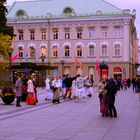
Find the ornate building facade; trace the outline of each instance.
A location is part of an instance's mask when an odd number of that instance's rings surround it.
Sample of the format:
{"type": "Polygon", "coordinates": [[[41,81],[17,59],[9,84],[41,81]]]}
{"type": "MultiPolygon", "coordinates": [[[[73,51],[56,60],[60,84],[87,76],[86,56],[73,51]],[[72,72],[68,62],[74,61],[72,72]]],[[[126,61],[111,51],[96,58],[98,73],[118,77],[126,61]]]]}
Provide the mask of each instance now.
{"type": "Polygon", "coordinates": [[[75,3],[75,0],[38,0],[34,1],[30,1],[16,2],[9,8],[9,12],[7,16],[9,25],[14,27],[14,32],[16,36],[13,41],[13,45],[14,49],[13,56],[18,54],[18,58],[14,61],[12,65],[16,65],[19,71],[25,71],[20,69],[20,64],[24,62],[28,63],[31,62],[40,65],[51,66],[55,69],[47,71],[53,76],[65,74],[69,74],[73,76],[79,73],[83,75],[88,75],[92,74],[96,82],[99,79],[98,64],[103,61],[108,65],[108,76],[112,76],[117,75],[123,78],[132,78],[135,74],[135,49],[138,47],[135,43],[137,38],[136,34],[135,21],[135,11],[126,10],[122,10],[108,3],[103,0],[91,0],[88,4],[86,0],[77,0],[75,3]],[[41,56],[45,56],[44,62],[42,61],[41,56]]]}

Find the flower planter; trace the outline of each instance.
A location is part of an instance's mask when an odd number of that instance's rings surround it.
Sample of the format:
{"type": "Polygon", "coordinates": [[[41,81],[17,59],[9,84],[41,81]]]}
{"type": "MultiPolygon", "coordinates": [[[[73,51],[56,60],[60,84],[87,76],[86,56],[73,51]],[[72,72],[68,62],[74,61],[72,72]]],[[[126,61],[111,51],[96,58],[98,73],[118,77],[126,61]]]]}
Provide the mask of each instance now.
{"type": "Polygon", "coordinates": [[[4,87],[2,91],[3,97],[2,96],[2,101],[6,104],[10,104],[14,101],[15,97],[15,94],[12,88],[10,87],[4,87]]]}

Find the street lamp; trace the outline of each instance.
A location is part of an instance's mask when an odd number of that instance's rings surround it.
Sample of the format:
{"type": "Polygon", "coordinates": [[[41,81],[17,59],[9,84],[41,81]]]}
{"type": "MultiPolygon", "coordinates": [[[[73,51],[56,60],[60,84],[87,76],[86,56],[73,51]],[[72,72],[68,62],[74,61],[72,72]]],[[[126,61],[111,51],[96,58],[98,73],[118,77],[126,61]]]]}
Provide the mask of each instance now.
{"type": "MultiPolygon", "coordinates": [[[[43,86],[44,81],[44,77],[43,76],[44,76],[43,72],[44,68],[43,70],[44,66],[44,62],[46,57],[45,54],[42,53],[41,57],[40,57],[42,61],[42,86],[43,86]]],[[[46,75],[46,74],[45,73],[45,75],[46,75]]]]}
{"type": "Polygon", "coordinates": [[[64,68],[65,60],[61,60],[62,68],[62,76],[64,73],[64,68]]]}
{"type": "Polygon", "coordinates": [[[9,73],[10,73],[9,81],[11,82],[11,60],[12,54],[14,50],[13,46],[12,48],[11,46],[8,50],[9,58],[9,63],[10,69],[9,73]]]}

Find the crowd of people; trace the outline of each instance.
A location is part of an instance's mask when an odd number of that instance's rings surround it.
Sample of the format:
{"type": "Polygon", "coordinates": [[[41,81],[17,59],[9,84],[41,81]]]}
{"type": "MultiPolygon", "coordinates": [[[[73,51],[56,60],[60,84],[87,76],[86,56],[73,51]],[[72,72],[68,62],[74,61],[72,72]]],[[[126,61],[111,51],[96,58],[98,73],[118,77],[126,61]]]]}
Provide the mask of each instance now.
{"type": "MultiPolygon", "coordinates": [[[[68,74],[61,76],[63,77],[56,76],[56,77],[52,79],[49,74],[48,76],[47,74],[45,81],[46,89],[46,96],[45,100],[48,101],[52,101],[52,103],[60,103],[60,99],[67,100],[72,100],[76,101],[76,102],[80,100],[85,101],[87,97],[91,97],[93,92],[93,83],[94,85],[93,75],[88,75],[90,76],[83,77],[79,74],[75,75],[77,76],[72,77],[68,74]]],[[[107,79],[106,77],[102,77],[99,83],[97,89],[98,94],[99,92],[100,111],[103,117],[104,116],[117,117],[117,111],[115,105],[115,98],[118,90],[127,90],[127,88],[130,88],[131,83],[132,85],[133,91],[139,94],[139,100],[140,98],[140,76],[136,76],[138,77],[132,79],[132,80],[126,78],[123,80],[120,78],[113,78],[107,79]]],[[[17,79],[15,85],[15,91],[17,100],[16,101],[16,105],[17,107],[21,107],[20,103],[23,90],[23,88],[26,83],[27,88],[26,89],[27,94],[25,102],[29,105],[34,105],[38,102],[37,95],[36,76],[33,75],[29,76],[27,81],[21,81],[21,79],[19,75],[17,75],[17,79]]]]}
{"type": "Polygon", "coordinates": [[[58,103],[60,102],[60,98],[61,96],[64,100],[68,99],[70,100],[72,99],[76,101],[80,100],[81,99],[85,100],[86,96],[87,96],[91,97],[93,90],[92,91],[93,85],[93,77],[92,75],[84,77],[81,77],[79,74],[74,77],[71,77],[71,76],[67,74],[68,75],[63,75],[62,78],[61,78],[57,76],[56,77],[55,79],[51,79],[49,75],[48,74],[45,82],[46,84],[46,100],[52,100],[53,103],[58,103]]]}
{"type": "MultiPolygon", "coordinates": [[[[72,77],[68,74],[64,75],[63,74],[62,78],[58,76],[52,79],[50,76],[51,75],[47,75],[45,80],[46,90],[46,96],[45,100],[50,100],[54,103],[60,103],[60,98],[62,98],[64,100],[73,100],[77,101],[82,99],[84,101],[87,96],[90,97],[92,96],[93,89],[93,77],[92,75],[84,77],[83,77],[78,74],[76,76],[72,77]]],[[[27,94],[25,98],[26,98],[25,100],[28,105],[35,105],[38,101],[37,97],[36,80],[36,76],[34,75],[29,76],[28,79],[29,80],[23,81],[25,80],[21,81],[21,79],[19,75],[17,75],[17,79],[15,85],[15,91],[17,100],[16,101],[16,105],[17,107],[21,107],[20,102],[21,102],[22,92],[25,92],[25,89],[27,94]]]]}

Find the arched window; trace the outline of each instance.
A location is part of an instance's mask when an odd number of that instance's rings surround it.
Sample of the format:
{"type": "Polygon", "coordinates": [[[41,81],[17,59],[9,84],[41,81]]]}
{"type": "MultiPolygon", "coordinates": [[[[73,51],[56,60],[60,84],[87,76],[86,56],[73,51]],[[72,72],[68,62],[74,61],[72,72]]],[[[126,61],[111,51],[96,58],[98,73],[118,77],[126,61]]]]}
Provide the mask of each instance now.
{"type": "Polygon", "coordinates": [[[70,50],[69,46],[65,46],[64,50],[65,48],[65,57],[69,57],[70,55],[70,50]]]}
{"type": "Polygon", "coordinates": [[[41,56],[43,54],[45,57],[47,53],[46,52],[46,46],[41,46],[41,56]]]}
{"type": "Polygon", "coordinates": [[[79,45],[77,47],[77,55],[78,57],[82,56],[82,47],[83,46],[79,45]]]}
{"type": "Polygon", "coordinates": [[[119,44],[115,44],[114,48],[115,47],[114,49],[115,51],[115,56],[120,56],[120,45],[119,44]]]}
{"type": "Polygon", "coordinates": [[[22,10],[18,10],[16,14],[16,16],[24,16],[24,11],[22,10]]]}
{"type": "Polygon", "coordinates": [[[19,58],[23,58],[23,47],[18,47],[19,58]]]}
{"type": "Polygon", "coordinates": [[[65,14],[69,14],[73,12],[73,10],[69,7],[68,7],[64,9],[63,13],[65,14]]]}
{"type": "Polygon", "coordinates": [[[58,57],[58,46],[53,46],[53,57],[58,57]]]}
{"type": "Polygon", "coordinates": [[[16,15],[15,16],[20,19],[21,18],[28,18],[27,14],[25,13],[27,12],[22,9],[19,9],[16,13],[16,15]]]}
{"type": "Polygon", "coordinates": [[[104,44],[102,46],[102,56],[107,56],[107,46],[108,45],[104,44]]]}
{"type": "Polygon", "coordinates": [[[92,57],[94,56],[94,45],[89,45],[89,56],[92,57]]]}
{"type": "Polygon", "coordinates": [[[30,46],[29,50],[29,54],[30,58],[34,58],[35,56],[35,48],[32,46],[30,46]]]}

